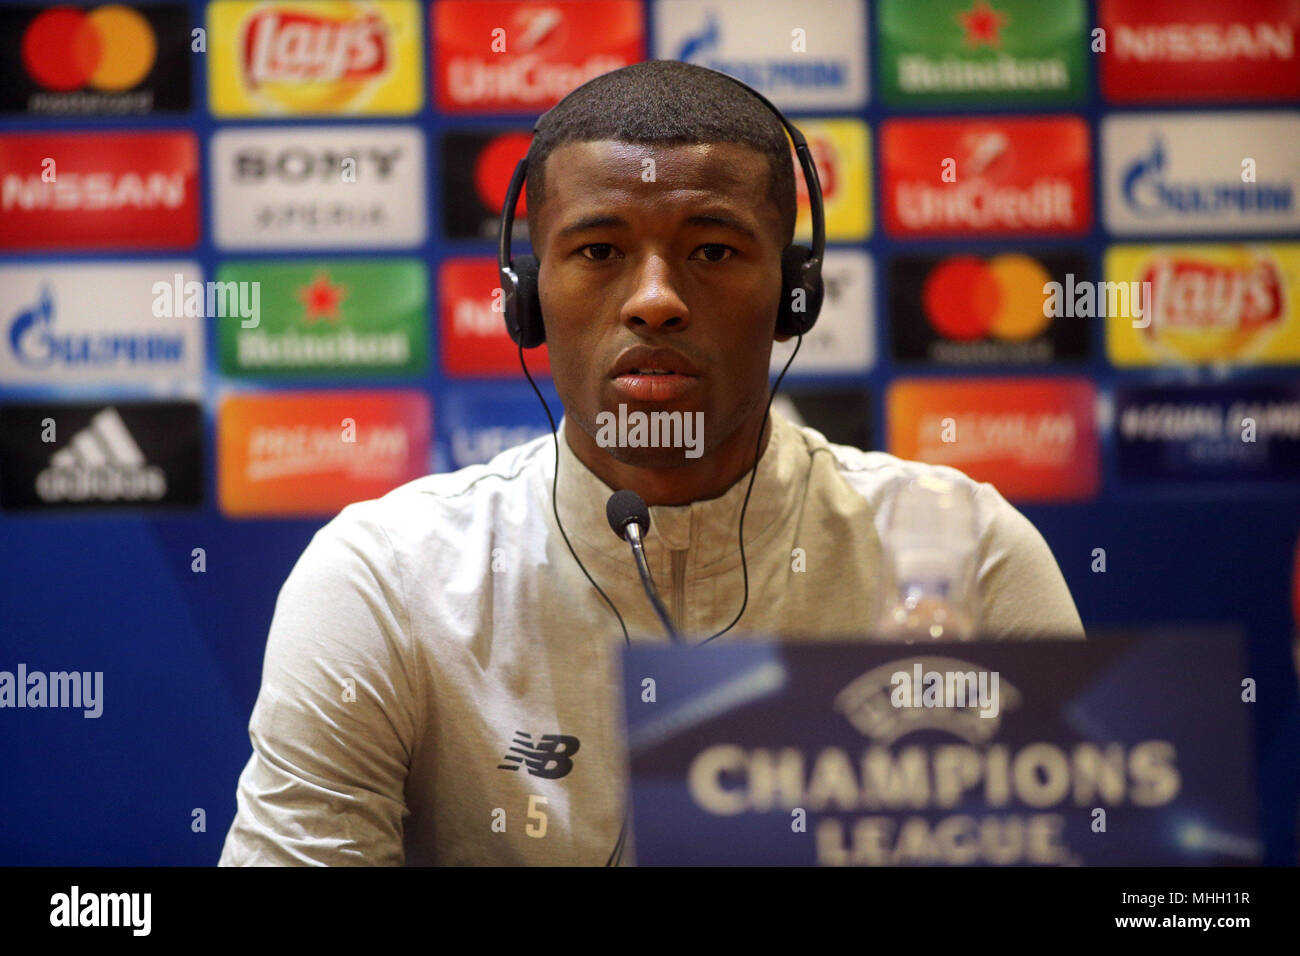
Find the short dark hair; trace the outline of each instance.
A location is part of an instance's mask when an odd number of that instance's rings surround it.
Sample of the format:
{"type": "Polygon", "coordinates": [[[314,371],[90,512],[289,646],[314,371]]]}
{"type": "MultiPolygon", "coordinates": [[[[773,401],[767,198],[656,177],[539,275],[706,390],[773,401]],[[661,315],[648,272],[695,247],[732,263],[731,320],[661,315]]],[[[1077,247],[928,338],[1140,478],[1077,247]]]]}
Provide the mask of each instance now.
{"type": "Polygon", "coordinates": [[[545,162],[553,151],[566,143],[611,140],[642,144],[682,145],[725,142],[742,144],[765,155],[769,165],[768,196],[780,212],[784,247],[793,240],[797,212],[795,183],[790,142],[781,121],[751,92],[714,70],[675,60],[647,60],[603,74],[578,88],[545,115],[529,146],[526,184],[529,209],[534,214],[546,203],[545,162]]]}

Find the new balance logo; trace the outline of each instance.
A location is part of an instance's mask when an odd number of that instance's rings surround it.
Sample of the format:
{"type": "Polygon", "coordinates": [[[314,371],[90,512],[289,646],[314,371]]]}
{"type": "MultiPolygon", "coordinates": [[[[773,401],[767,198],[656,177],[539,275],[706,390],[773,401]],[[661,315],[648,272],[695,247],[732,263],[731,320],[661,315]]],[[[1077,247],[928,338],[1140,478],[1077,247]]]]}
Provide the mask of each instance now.
{"type": "Polygon", "coordinates": [[[523,765],[530,775],[550,779],[562,778],[573,769],[572,757],[580,749],[580,741],[576,737],[554,734],[542,735],[539,741],[534,742],[530,734],[517,730],[511,746],[497,769],[516,771],[523,765]]]}
{"type": "Polygon", "coordinates": [[[45,502],[119,501],[158,500],[166,494],[167,484],[163,469],[147,463],[142,452],[115,408],[109,407],[95,415],[88,426],[73,436],[67,445],[51,456],[49,466],[39,472],[36,479],[36,493],[45,502]]]}

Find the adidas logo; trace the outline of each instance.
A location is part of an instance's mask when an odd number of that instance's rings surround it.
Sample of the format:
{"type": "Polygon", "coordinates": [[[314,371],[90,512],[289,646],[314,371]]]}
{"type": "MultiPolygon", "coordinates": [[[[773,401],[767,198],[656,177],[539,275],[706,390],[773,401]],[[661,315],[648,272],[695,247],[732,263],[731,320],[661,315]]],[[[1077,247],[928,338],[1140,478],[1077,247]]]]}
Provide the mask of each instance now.
{"type": "Polygon", "coordinates": [[[108,407],[94,416],[88,426],[74,435],[68,443],[51,456],[49,466],[37,473],[36,492],[43,501],[54,502],[158,500],[166,494],[166,478],[161,468],[149,464],[115,408],[108,407]]]}

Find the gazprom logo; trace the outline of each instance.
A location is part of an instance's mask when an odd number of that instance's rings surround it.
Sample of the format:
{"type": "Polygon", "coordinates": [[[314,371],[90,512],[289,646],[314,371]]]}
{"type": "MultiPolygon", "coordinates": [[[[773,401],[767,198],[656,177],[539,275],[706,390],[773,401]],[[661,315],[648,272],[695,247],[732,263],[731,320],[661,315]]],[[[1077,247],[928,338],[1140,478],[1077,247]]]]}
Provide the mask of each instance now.
{"type": "Polygon", "coordinates": [[[49,285],[42,285],[35,302],[15,314],[9,326],[7,340],[10,350],[19,363],[33,369],[135,365],[174,365],[185,361],[185,336],[180,334],[145,333],[139,334],[105,332],[61,334],[55,327],[55,300],[49,285]]]}
{"type": "Polygon", "coordinates": [[[48,286],[42,286],[38,302],[29,309],[19,312],[12,321],[9,332],[9,344],[16,358],[24,364],[34,367],[46,367],[49,363],[48,354],[42,356],[39,341],[48,338],[53,316],[53,300],[48,286]]]}
{"type": "MultiPolygon", "coordinates": [[[[730,74],[758,90],[788,95],[800,92],[843,91],[852,85],[848,60],[815,56],[804,49],[793,56],[764,56],[750,44],[744,30],[736,22],[719,24],[719,9],[706,9],[703,25],[681,37],[667,58],[730,74]],[[760,54],[746,56],[742,49],[760,54]]],[[[722,10],[731,21],[745,8],[735,4],[724,4],[722,10]]]]}
{"type": "Polygon", "coordinates": [[[719,49],[721,32],[715,12],[709,11],[701,29],[685,37],[670,58],[727,73],[760,90],[778,89],[815,91],[845,88],[849,81],[846,62],[819,58],[807,54],[786,58],[750,58],[722,55],[719,49]]]}
{"type": "Polygon", "coordinates": [[[1290,212],[1294,207],[1295,197],[1291,183],[1284,181],[1247,182],[1230,179],[1215,181],[1182,181],[1171,179],[1168,170],[1167,148],[1163,137],[1157,134],[1153,137],[1149,151],[1132,161],[1125,169],[1122,184],[1122,198],[1132,212],[1143,217],[1210,215],[1241,215],[1290,212]]]}

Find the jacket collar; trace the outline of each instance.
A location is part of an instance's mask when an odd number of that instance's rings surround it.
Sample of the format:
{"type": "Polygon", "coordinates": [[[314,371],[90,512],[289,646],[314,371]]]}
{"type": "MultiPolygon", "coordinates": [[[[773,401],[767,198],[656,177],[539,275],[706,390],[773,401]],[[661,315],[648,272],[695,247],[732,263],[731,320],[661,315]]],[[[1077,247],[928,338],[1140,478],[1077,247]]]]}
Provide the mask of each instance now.
{"type": "MultiPolygon", "coordinates": [[[[722,573],[740,565],[739,520],[751,476],[748,470],[722,496],[678,506],[650,505],[651,527],[645,538],[648,563],[656,574],[668,573],[672,551],[688,551],[688,565],[694,575],[722,573]]],[[[746,562],[752,563],[760,547],[802,497],[811,463],[805,439],[798,429],[774,409],[770,413],[772,426],[769,440],[760,460],[744,520],[746,562]]],[[[583,545],[582,555],[590,550],[624,565],[632,578],[637,575],[628,544],[615,536],[605,516],[606,501],[615,492],[577,458],[564,436],[564,419],[559,425],[560,466],[556,502],[566,532],[574,546],[583,545]]],[[[547,468],[546,505],[550,511],[550,484],[554,473],[547,468]]]]}

